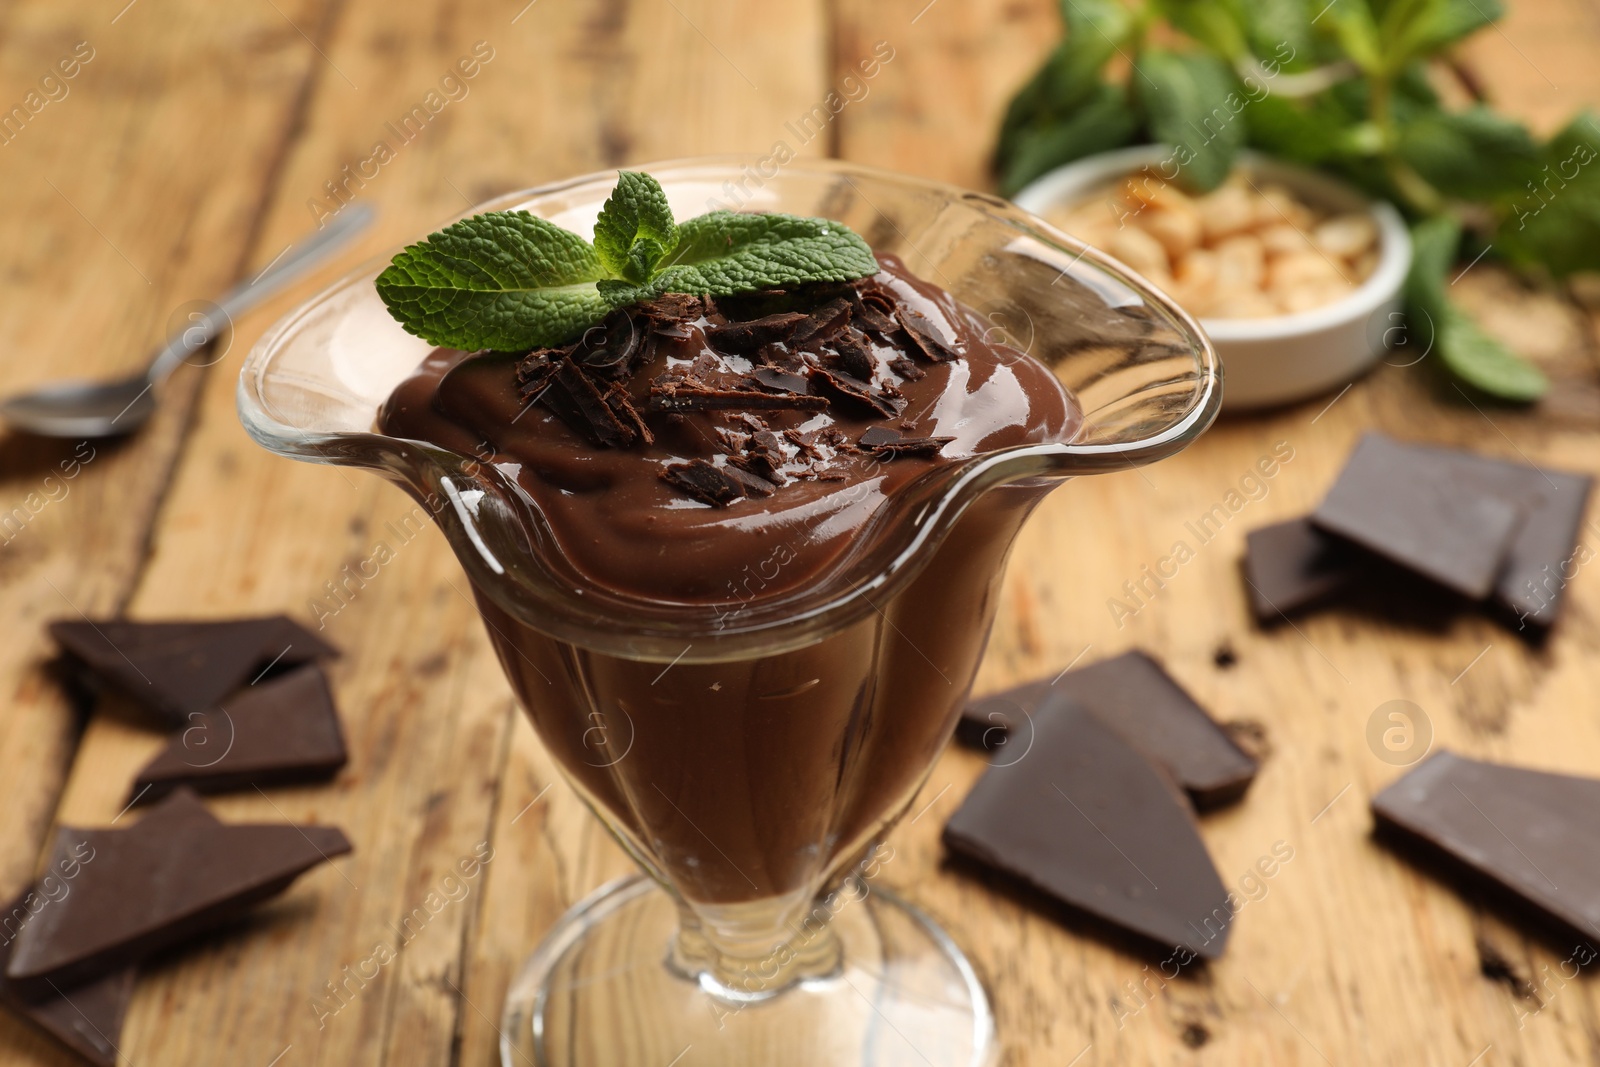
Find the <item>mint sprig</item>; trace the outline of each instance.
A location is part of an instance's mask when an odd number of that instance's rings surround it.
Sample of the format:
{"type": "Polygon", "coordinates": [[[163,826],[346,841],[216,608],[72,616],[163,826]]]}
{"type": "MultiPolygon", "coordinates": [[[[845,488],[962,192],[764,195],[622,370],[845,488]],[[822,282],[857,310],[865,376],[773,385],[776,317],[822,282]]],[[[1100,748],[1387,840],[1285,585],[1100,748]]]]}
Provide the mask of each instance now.
{"type": "MultiPolygon", "coordinates": [[[[1137,142],[1164,142],[1172,151],[1151,172],[1202,192],[1217,187],[1245,146],[1334,173],[1398,207],[1451,257],[1465,239],[1477,248],[1534,274],[1558,277],[1600,269],[1600,117],[1584,112],[1548,139],[1489,107],[1454,53],[1461,41],[1498,21],[1506,11],[1501,0],[1060,0],[1066,35],[1011,101],[999,131],[995,160],[1001,191],[1009,195],[1053,168],[1097,152],[1137,142]],[[1429,74],[1449,70],[1479,102],[1467,107],[1446,106],[1429,74]]],[[[1431,319],[1437,359],[1454,377],[1506,402],[1529,403],[1547,391],[1546,377],[1473,324],[1440,280],[1451,263],[1434,260],[1415,270],[1408,309],[1420,333],[1431,319]]]]}
{"type": "Polygon", "coordinates": [[[567,343],[615,309],[673,291],[716,297],[816,282],[841,282],[876,274],[880,268],[866,241],[843,224],[823,218],[717,211],[676,223],[660,184],[647,174],[624,171],[595,224],[593,242],[524,211],[486,213],[462,220],[401,251],[375,281],[378,294],[403,329],[436,345],[467,350],[519,351],[567,343]]]}

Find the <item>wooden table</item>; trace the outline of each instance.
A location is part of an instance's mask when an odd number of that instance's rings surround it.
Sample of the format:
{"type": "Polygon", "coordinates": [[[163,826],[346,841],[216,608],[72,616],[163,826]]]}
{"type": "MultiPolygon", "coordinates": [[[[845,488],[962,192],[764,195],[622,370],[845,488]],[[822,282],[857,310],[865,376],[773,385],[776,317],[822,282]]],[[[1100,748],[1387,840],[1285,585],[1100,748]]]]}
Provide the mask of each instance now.
{"type": "MultiPolygon", "coordinates": [[[[1246,803],[1203,820],[1207,845],[1230,886],[1280,841],[1294,854],[1238,916],[1226,959],[1163,986],[1143,960],[1087,928],[1064,926],[941,866],[938,829],[983,768],[982,758],[953,748],[940,764],[882,877],[938,916],[973,956],[995,999],[1008,1065],[1233,1064],[1559,1065],[1600,1062],[1600,990],[1590,978],[1553,979],[1569,947],[1533,938],[1372,844],[1367,799],[1400,772],[1368,749],[1365,723],[1378,704],[1402,697],[1423,707],[1439,746],[1538,767],[1600,774],[1600,579],[1579,573],[1559,633],[1541,650],[1470,614],[1433,625],[1340,612],[1263,633],[1249,623],[1235,565],[1246,529],[1307,510],[1368,426],[1600,473],[1596,319],[1481,264],[1457,282],[1482,317],[1558,379],[1551,401],[1528,414],[1477,409],[1421,367],[1385,367],[1347,392],[1264,417],[1225,421],[1185,455],[1147,472],[1079,481],[1050,499],[1018,545],[980,690],[1142,645],[1223,718],[1257,725],[1269,755],[1246,803]],[[1294,457],[1147,606],[1118,626],[1106,604],[1281,441],[1294,457]]],[[[981,187],[996,113],[1058,32],[1050,0],[800,0],[764,5],[706,0],[373,0],[63,0],[8,6],[0,17],[0,101],[7,109],[82,40],[93,52],[66,88],[0,148],[6,240],[0,250],[0,380],[8,391],[57,377],[127,370],[185,308],[270,261],[329,209],[338,184],[384,210],[361,251],[371,255],[492,194],[598,168],[711,151],[771,152],[776,142],[981,187]],[[434,91],[445,104],[404,142],[392,130],[434,91]],[[849,103],[820,129],[797,124],[837,88],[849,103]],[[893,53],[871,80],[845,81],[880,41],[893,53]],[[483,63],[472,80],[439,85],[476,45],[483,63]],[[367,163],[381,139],[394,149],[380,167],[367,163]]],[[[308,876],[248,924],[144,973],[121,1044],[130,1065],[491,1064],[507,977],[568,904],[629,867],[559,777],[512,702],[444,541],[432,532],[408,544],[326,627],[348,654],[333,670],[354,759],[332,785],[216,799],[222,818],[337,822],[358,844],[354,857],[308,876]],[[467,895],[440,912],[394,963],[321,1026],[313,1003],[483,841],[495,858],[467,895]]],[[[410,503],[376,478],[282,461],[251,445],[234,418],[233,381],[244,350],[311,285],[244,319],[210,370],[180,373],[154,422],[132,442],[96,445],[78,477],[59,477],[73,445],[0,441],[0,512],[27,512],[0,546],[0,814],[0,891],[23,885],[54,823],[107,824],[121,810],[131,773],[160,742],[111,701],[80,723],[47,666],[46,619],[71,615],[210,616],[285,610],[307,617],[346,564],[365,558],[410,503]]],[[[1512,16],[1467,51],[1500,102],[1548,129],[1600,91],[1600,5],[1593,0],[1514,0],[1512,16]]],[[[23,1026],[0,1016],[0,1063],[65,1064],[69,1059],[23,1026]]]]}

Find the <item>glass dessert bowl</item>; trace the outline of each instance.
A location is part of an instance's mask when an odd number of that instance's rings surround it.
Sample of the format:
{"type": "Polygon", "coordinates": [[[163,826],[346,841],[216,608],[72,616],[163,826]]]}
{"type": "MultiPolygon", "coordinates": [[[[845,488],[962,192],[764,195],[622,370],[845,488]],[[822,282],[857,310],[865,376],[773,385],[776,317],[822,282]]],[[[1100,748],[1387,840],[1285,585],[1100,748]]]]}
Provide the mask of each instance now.
{"type": "MultiPolygon", "coordinates": [[[[785,544],[708,577],[720,593],[690,601],[631,595],[576,568],[511,464],[375,431],[376,413],[433,349],[397,326],[373,289],[376,266],[336,284],[276,325],[248,356],[239,385],[240,418],[257,442],[287,457],[375,469],[428,506],[469,575],[492,642],[525,710],[572,785],[645,873],[600,889],[561,920],[509,990],[501,1046],[505,1064],[771,1064],[989,1064],[997,1054],[988,1002],[969,962],[928,917],[872,879],[886,864],[876,845],[911,803],[952,731],[987,641],[1005,561],[1022,521],[1063,479],[1150,463],[1181,450],[1213,421],[1221,399],[1220,366],[1193,320],[1113,262],[994,197],[837,162],[798,162],[759,180],[742,161],[692,160],[648,166],[679,217],[722,206],[734,190],[741,208],[837,219],[972,310],[988,339],[1042,363],[1073,399],[1082,418],[1071,438],[974,452],[856,502],[848,544],[803,582],[779,580],[785,544]]],[[[522,208],[576,232],[590,229],[615,180],[610,172],[500,197],[477,212],[522,208]]]]}

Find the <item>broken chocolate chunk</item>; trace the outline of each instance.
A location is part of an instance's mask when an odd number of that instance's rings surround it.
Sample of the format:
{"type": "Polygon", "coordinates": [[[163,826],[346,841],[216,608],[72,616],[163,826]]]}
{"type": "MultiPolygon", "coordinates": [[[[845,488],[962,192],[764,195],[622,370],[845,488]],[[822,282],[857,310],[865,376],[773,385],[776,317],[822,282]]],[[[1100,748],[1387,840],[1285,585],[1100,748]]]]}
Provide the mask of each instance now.
{"type": "Polygon", "coordinates": [[[1379,793],[1371,802],[1381,838],[1418,850],[1424,858],[1447,861],[1447,865],[1475,882],[1494,885],[1588,940],[1600,936],[1600,821],[1593,816],[1600,807],[1600,780],[1482,762],[1440,750],[1379,793]]]}
{"type": "Polygon", "coordinates": [[[857,440],[862,450],[890,458],[915,455],[929,456],[936,455],[944,445],[956,439],[952,437],[906,437],[888,427],[869,427],[857,440]]]}
{"type": "Polygon", "coordinates": [[[1278,622],[1299,611],[1322,602],[1348,587],[1371,570],[1371,558],[1348,542],[1318,531],[1305,516],[1250,531],[1246,536],[1246,554],[1243,565],[1253,615],[1264,625],[1278,622]]]}
{"type": "Polygon", "coordinates": [[[822,345],[828,343],[848,325],[852,311],[851,303],[848,299],[840,297],[828,301],[810,312],[802,323],[795,328],[788,339],[789,347],[796,351],[815,351],[822,345]]]}
{"type": "Polygon", "coordinates": [[[961,355],[952,348],[934,324],[923,315],[902,305],[897,305],[896,314],[907,335],[913,343],[913,351],[933,362],[947,362],[959,359],[961,355]]]}
{"type": "Polygon", "coordinates": [[[787,371],[768,366],[761,366],[754,369],[750,376],[753,381],[766,388],[781,392],[804,395],[809,391],[809,380],[806,375],[787,371]]]}
{"type": "Polygon", "coordinates": [[[853,317],[864,329],[877,333],[884,341],[901,328],[894,314],[896,302],[893,296],[871,279],[866,279],[857,283],[852,289],[853,317]]]}
{"type": "Polygon", "coordinates": [[[663,469],[660,476],[668,482],[699,501],[715,507],[726,507],[745,495],[741,483],[719,468],[704,459],[697,459],[684,463],[670,464],[663,469]]]}
{"type": "Polygon", "coordinates": [[[264,673],[338,655],[338,651],[283,615],[233,620],[206,621],[54,620],[48,630],[64,653],[69,666],[90,682],[107,682],[173,727],[186,725],[190,714],[210,710],[221,698],[264,673]]]}
{"type": "Polygon", "coordinates": [[[836,364],[846,375],[864,382],[871,382],[877,370],[866,336],[854,330],[847,330],[833,340],[833,346],[837,356],[836,364]]]}
{"type": "Polygon", "coordinates": [[[540,399],[566,422],[570,428],[600,447],[627,448],[640,438],[637,429],[621,420],[588,374],[570,359],[563,359],[558,365],[540,399]]]}
{"type": "Polygon", "coordinates": [[[132,997],[137,969],[129,966],[100,978],[61,990],[50,990],[41,995],[27,996],[4,976],[14,939],[36,911],[52,906],[51,898],[31,889],[0,911],[0,1004],[43,1030],[95,1067],[115,1067],[119,1058],[118,1044],[129,1001],[132,997]]]}
{"type": "Polygon", "coordinates": [[[744,321],[731,321],[725,324],[708,327],[706,331],[707,340],[716,348],[725,352],[745,354],[757,351],[766,346],[786,340],[799,324],[808,320],[808,315],[798,312],[783,312],[744,321]]]}
{"type": "Polygon", "coordinates": [[[910,381],[921,380],[927,373],[911,359],[901,356],[890,361],[888,365],[890,369],[904,379],[910,381]]]}
{"type": "Polygon", "coordinates": [[[906,403],[903,397],[874,393],[867,384],[837,372],[821,368],[812,371],[811,381],[834,399],[866,407],[883,418],[895,418],[904,410],[906,403]]]}
{"type": "Polygon", "coordinates": [[[1182,948],[1210,960],[1220,956],[1231,932],[1233,915],[1228,895],[1201,840],[1186,800],[1163,774],[1103,722],[1070,701],[1057,698],[1035,714],[1032,744],[1025,758],[989,768],[945,828],[942,840],[952,851],[1019,880],[1061,902],[1162,945],[1182,948]]]}
{"type": "Polygon", "coordinates": [[[171,739],[167,747],[139,771],[133,784],[131,803],[160,800],[178,786],[188,786],[204,793],[329,778],[347,763],[347,754],[331,691],[320,665],[311,663],[276,678],[245,688],[213,710],[191,715],[188,725],[171,739]]]}
{"type": "Polygon", "coordinates": [[[653,444],[656,438],[634,405],[625,383],[620,381],[613,384],[604,396],[606,404],[618,421],[629,428],[646,444],[653,444]]]}
{"type": "Polygon", "coordinates": [[[1339,536],[1474,601],[1488,596],[1527,510],[1527,502],[1514,496],[1486,492],[1471,484],[1451,458],[1433,450],[1412,449],[1382,434],[1366,434],[1325,499],[1310,518],[1320,531],[1339,536]]]}
{"type": "Polygon", "coordinates": [[[637,305],[636,310],[639,315],[655,324],[692,321],[714,311],[716,307],[709,299],[685,293],[669,292],[637,305]]]}
{"type": "Polygon", "coordinates": [[[1031,717],[1052,698],[1065,698],[1084,708],[1170,774],[1201,811],[1237,801],[1251,785],[1259,765],[1150,655],[1135,650],[1087,666],[1033,682],[969,703],[958,725],[957,738],[965,743],[995,751],[1003,744],[1027,745],[1031,717]]]}
{"type": "Polygon", "coordinates": [[[5,974],[28,995],[101,977],[234,919],[254,904],[285,890],[300,874],[352,848],[338,828],[312,825],[222,824],[210,814],[192,791],[179,789],[128,829],[59,828],[52,855],[61,861],[76,859],[82,865],[69,893],[37,913],[17,935],[5,974]]]}

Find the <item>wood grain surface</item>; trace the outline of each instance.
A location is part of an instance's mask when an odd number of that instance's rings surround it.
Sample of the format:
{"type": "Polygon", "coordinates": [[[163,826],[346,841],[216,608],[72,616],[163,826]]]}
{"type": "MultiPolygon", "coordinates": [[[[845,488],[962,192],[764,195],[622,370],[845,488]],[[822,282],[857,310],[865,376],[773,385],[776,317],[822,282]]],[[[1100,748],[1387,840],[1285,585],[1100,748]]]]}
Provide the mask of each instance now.
{"type": "MultiPolygon", "coordinates": [[[[1556,378],[1552,400],[1526,414],[1480,408],[1403,358],[1341,393],[1266,416],[1225,420],[1185,455],[1145,471],[1076,481],[1047,500],[1016,548],[980,691],[1141,646],[1267,754],[1246,802],[1203,819],[1203,834],[1225,882],[1247,897],[1224,960],[1165,982],[1150,960],[1093,926],[1037,907],[943,861],[938,830],[984,767],[983,757],[952,748],[899,830],[881,878],[933,913],[970,952],[994,999],[1008,1067],[1199,1064],[1579,1065],[1600,1062],[1600,988],[1558,976],[1571,946],[1528,932],[1372,843],[1367,799],[1402,772],[1368,747],[1368,716],[1394,698],[1420,705],[1438,747],[1538,767],[1600,775],[1600,583],[1580,572],[1559,631],[1541,648],[1479,617],[1340,610],[1264,632],[1250,624],[1236,567],[1246,530],[1311,508],[1367,427],[1600,474],[1596,316],[1481,264],[1456,283],[1481,319],[1556,378]],[[1119,619],[1107,605],[1270,453],[1287,447],[1293,456],[1153,598],[1119,619]],[[1276,845],[1294,852],[1269,878],[1251,874],[1276,845]]],[[[94,57],[0,152],[7,240],[0,247],[0,385],[130,369],[192,302],[254,273],[339,204],[328,184],[381,206],[381,220],[344,267],[495,193],[604,167],[710,152],[830,154],[981,188],[997,113],[1058,32],[1049,0],[814,0],[762,5],[710,0],[256,0],[223,6],[186,0],[61,0],[0,10],[0,101],[7,109],[82,40],[94,57]],[[850,101],[813,137],[792,128],[833,90],[850,101]],[[392,129],[436,90],[448,103],[404,140],[392,129]],[[347,179],[382,140],[394,150],[372,178],[347,179]],[[864,82],[857,64],[883,44],[894,56],[864,82]],[[468,56],[479,60],[474,77],[440,84],[468,56]]],[[[160,742],[112,699],[81,721],[51,674],[42,622],[78,613],[200,617],[336,606],[324,632],[347,653],[331,670],[353,757],[333,784],[216,798],[222,819],[338,823],[357,844],[354,856],[312,873],[238,929],[153,964],[142,976],[120,1047],[126,1065],[494,1064],[501,999],[512,972],[569,904],[630,866],[568,789],[514,706],[442,537],[393,535],[412,504],[377,478],[279,460],[249,443],[233,413],[233,384],[242,352],[315,281],[239,321],[234,339],[171,382],[157,420],[131,442],[91,448],[0,438],[0,514],[27,514],[0,534],[0,816],[0,892],[21,887],[55,823],[105,825],[123,810],[132,773],[160,742]],[[465,857],[493,856],[371,981],[350,977],[465,857]],[[326,602],[324,589],[384,542],[395,557],[345,605],[326,602]]],[[[1591,0],[1513,0],[1511,17],[1466,50],[1497,102],[1548,129],[1600,94],[1600,7],[1591,0]]],[[[71,1063],[47,1041],[0,1014],[0,1065],[71,1063]]]]}

